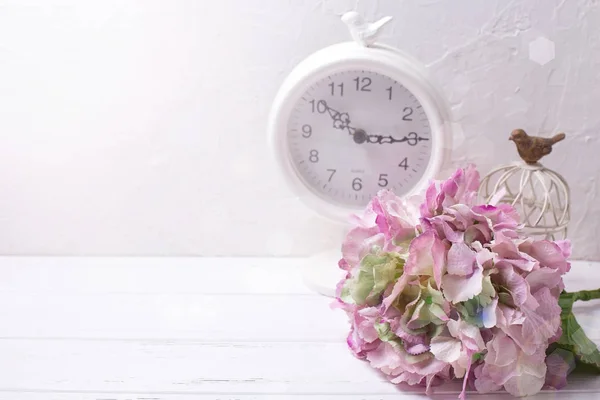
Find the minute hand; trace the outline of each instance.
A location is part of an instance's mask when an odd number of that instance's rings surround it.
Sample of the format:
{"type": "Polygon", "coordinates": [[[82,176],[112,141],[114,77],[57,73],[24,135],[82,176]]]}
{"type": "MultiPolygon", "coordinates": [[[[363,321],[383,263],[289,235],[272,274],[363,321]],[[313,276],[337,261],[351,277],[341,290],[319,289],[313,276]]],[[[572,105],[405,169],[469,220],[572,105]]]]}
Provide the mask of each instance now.
{"type": "Polygon", "coordinates": [[[428,141],[429,138],[422,137],[418,135],[418,134],[414,132],[410,132],[407,136],[397,139],[389,135],[385,136],[381,135],[367,135],[367,142],[370,143],[384,144],[401,143],[405,142],[411,146],[415,146],[421,141],[428,141]]]}

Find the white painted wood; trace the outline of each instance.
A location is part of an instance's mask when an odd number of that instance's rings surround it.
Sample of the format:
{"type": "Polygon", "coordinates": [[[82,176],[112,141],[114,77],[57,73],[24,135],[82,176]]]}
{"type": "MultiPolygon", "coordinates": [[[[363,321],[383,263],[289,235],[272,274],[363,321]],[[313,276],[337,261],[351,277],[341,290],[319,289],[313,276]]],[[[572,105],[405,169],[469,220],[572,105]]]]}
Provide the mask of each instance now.
{"type": "Polygon", "coordinates": [[[236,295],[166,294],[162,293],[154,294],[50,294],[0,293],[0,319],[2,326],[0,337],[57,338],[106,338],[191,339],[214,341],[341,341],[346,333],[345,315],[341,312],[334,312],[329,307],[331,299],[314,296],[255,295],[236,295]]]}
{"type": "MultiPolygon", "coordinates": [[[[0,400],[73,400],[124,399],[277,400],[284,399],[389,400],[396,398],[416,399],[422,397],[420,388],[403,391],[388,383],[365,363],[352,357],[343,341],[348,328],[343,313],[329,310],[329,299],[311,293],[301,284],[300,259],[93,258],[34,258],[0,257],[0,400]]],[[[594,376],[574,376],[566,390],[544,394],[540,398],[567,399],[592,399],[600,396],[600,379],[594,376]]],[[[567,290],[600,287],[599,264],[576,262],[567,278],[567,290]]],[[[600,315],[597,302],[577,305],[577,315],[589,336],[600,339],[596,321],[600,315]]],[[[436,389],[440,399],[454,398],[460,387],[455,383],[436,389]]],[[[478,399],[509,398],[499,394],[472,397],[478,399]]]]}
{"type": "Polygon", "coordinates": [[[243,294],[248,293],[296,295],[313,293],[302,284],[302,276],[300,268],[305,262],[305,258],[252,258],[146,257],[0,257],[0,292],[35,293],[47,292],[66,293],[186,293],[219,294],[230,293],[243,294]]]}
{"type": "Polygon", "coordinates": [[[0,258],[0,274],[5,278],[0,281],[0,319],[5,327],[0,332],[0,337],[102,338],[187,339],[229,341],[338,341],[343,339],[346,328],[344,313],[330,311],[331,300],[311,293],[302,283],[298,259],[266,259],[134,258],[20,258],[0,258]]]}
{"type": "MultiPolygon", "coordinates": [[[[407,393],[387,394],[267,394],[213,394],[209,395],[194,393],[185,394],[165,393],[122,393],[106,392],[78,393],[50,392],[8,392],[6,397],[12,400],[36,400],[42,398],[46,400],[188,400],[192,399],[197,400],[303,400],[307,399],[313,400],[425,400],[429,398],[436,400],[453,400],[457,399],[457,394],[435,394],[428,397],[422,394],[407,393]]],[[[513,396],[506,393],[497,393],[484,395],[469,393],[467,398],[475,400],[516,400],[513,396]]],[[[568,394],[579,400],[597,400],[597,393],[576,392],[568,394]]],[[[561,396],[554,393],[541,393],[535,399],[557,399],[561,396]]]]}
{"type": "MultiPolygon", "coordinates": [[[[19,392],[6,392],[10,400],[36,400],[42,397],[46,400],[188,400],[192,399],[197,400],[302,400],[306,399],[314,400],[423,400],[428,398],[441,400],[456,399],[456,394],[440,394],[427,397],[422,394],[405,393],[389,394],[291,394],[237,394],[229,395],[213,394],[209,395],[194,393],[185,394],[165,393],[130,393],[96,392],[87,393],[81,392],[74,393],[56,392],[19,392]]],[[[469,398],[476,400],[514,400],[514,396],[504,393],[482,395],[469,393],[469,398]]],[[[578,400],[597,400],[597,393],[578,392],[576,395],[578,400]]],[[[553,393],[545,393],[535,397],[535,399],[556,399],[553,393]]]]}
{"type": "MultiPolygon", "coordinates": [[[[0,340],[0,371],[0,390],[75,391],[107,391],[119,393],[132,393],[144,391],[152,393],[245,394],[371,394],[375,395],[398,394],[398,388],[388,383],[365,362],[355,359],[347,350],[344,344],[293,343],[213,344],[194,342],[102,341],[68,340],[6,340],[0,340]],[[21,360],[17,365],[14,360],[21,360]]],[[[570,389],[561,393],[600,391],[600,376],[589,379],[574,379],[570,389]]],[[[437,393],[458,394],[461,384],[455,382],[436,388],[437,393]]],[[[422,389],[406,387],[402,393],[421,393],[422,389]]]]}

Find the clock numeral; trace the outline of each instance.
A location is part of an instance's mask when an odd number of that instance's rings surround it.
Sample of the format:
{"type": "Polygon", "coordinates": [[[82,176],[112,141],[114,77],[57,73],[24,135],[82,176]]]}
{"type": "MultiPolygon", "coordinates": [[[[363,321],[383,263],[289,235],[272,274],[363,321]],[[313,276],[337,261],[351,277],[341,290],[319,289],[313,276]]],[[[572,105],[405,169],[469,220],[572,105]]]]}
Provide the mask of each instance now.
{"type": "Polygon", "coordinates": [[[378,185],[381,187],[386,187],[388,184],[389,183],[387,179],[388,174],[380,174],[379,176],[378,185]]]}
{"type": "Polygon", "coordinates": [[[409,168],[409,167],[407,159],[407,157],[405,157],[399,164],[399,165],[397,166],[405,168],[403,169],[406,170],[409,168]]]}
{"type": "Polygon", "coordinates": [[[327,169],[327,171],[331,173],[328,179],[328,182],[332,182],[331,181],[333,177],[336,172],[336,169],[327,169]]]}
{"type": "Polygon", "coordinates": [[[418,144],[419,140],[419,138],[416,132],[410,132],[407,136],[407,144],[411,146],[415,146],[418,144]]]}
{"type": "Polygon", "coordinates": [[[392,100],[392,88],[391,86],[385,90],[388,91],[389,97],[388,95],[388,100],[392,100]]]}
{"type": "Polygon", "coordinates": [[[312,128],[310,125],[306,124],[302,126],[302,136],[305,138],[309,138],[312,134],[312,128]]]}
{"type": "Polygon", "coordinates": [[[411,116],[413,113],[413,109],[410,107],[405,107],[403,110],[404,114],[402,119],[405,121],[411,121],[413,120],[411,116]]]}
{"type": "Polygon", "coordinates": [[[368,87],[370,86],[372,82],[370,78],[368,77],[362,77],[362,79],[358,77],[353,80],[356,82],[356,90],[359,91],[366,91],[370,92],[372,90],[368,87]]]}
{"type": "MultiPolygon", "coordinates": [[[[328,85],[331,89],[331,95],[333,96],[335,95],[336,89],[335,91],[336,85],[333,83],[335,82],[332,82],[328,85]]],[[[336,86],[340,89],[339,90],[339,95],[342,96],[344,95],[344,85],[345,84],[341,83],[336,86]]]]}
{"type": "Polygon", "coordinates": [[[319,155],[318,151],[313,149],[313,150],[310,151],[309,156],[309,161],[313,163],[317,163],[319,160],[319,155]]]}
{"type": "Polygon", "coordinates": [[[358,191],[359,191],[363,188],[362,181],[359,177],[355,178],[354,179],[352,182],[352,186],[353,190],[358,191]]]}
{"type": "Polygon", "coordinates": [[[323,114],[324,113],[327,111],[327,107],[326,102],[322,100],[316,101],[314,99],[310,101],[312,108],[312,110],[313,114],[316,110],[319,113],[323,114]]]}

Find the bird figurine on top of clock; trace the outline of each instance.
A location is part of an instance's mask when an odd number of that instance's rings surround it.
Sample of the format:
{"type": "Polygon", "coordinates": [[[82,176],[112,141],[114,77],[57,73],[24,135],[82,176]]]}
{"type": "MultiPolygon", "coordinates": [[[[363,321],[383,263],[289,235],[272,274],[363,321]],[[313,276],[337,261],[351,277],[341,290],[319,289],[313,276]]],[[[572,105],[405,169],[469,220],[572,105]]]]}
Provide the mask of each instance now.
{"type": "Polygon", "coordinates": [[[388,16],[382,18],[377,21],[370,23],[366,22],[362,16],[357,11],[351,11],[346,13],[342,16],[342,20],[349,28],[351,36],[356,42],[368,47],[375,43],[383,26],[392,21],[392,17],[388,16]]]}
{"type": "MultiPolygon", "coordinates": [[[[400,196],[420,193],[431,179],[436,178],[448,154],[451,138],[448,106],[422,65],[398,49],[382,44],[378,40],[381,31],[392,22],[392,17],[384,17],[374,22],[365,21],[357,12],[351,11],[341,17],[349,31],[351,41],[335,44],[315,52],[296,66],[282,84],[273,103],[268,126],[270,142],[278,165],[290,187],[303,202],[318,213],[338,223],[341,231],[345,229],[349,216],[360,211],[380,189],[390,189],[400,196]]],[[[319,292],[332,295],[340,274],[336,266],[341,251],[337,248],[328,252],[331,256],[310,261],[309,281],[319,292]]]]}

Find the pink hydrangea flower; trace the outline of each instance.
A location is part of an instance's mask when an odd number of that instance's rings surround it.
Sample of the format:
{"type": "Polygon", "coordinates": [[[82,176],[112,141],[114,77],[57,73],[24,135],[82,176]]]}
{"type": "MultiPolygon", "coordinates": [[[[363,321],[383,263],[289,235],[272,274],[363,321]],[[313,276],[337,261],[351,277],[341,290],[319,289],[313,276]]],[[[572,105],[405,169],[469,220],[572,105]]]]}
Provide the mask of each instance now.
{"type": "Polygon", "coordinates": [[[410,203],[399,198],[389,191],[381,191],[371,201],[362,215],[354,217],[353,221],[355,225],[348,233],[342,245],[342,269],[354,269],[363,257],[375,249],[380,249],[384,251],[401,251],[416,235],[416,214],[412,211],[410,203]]]}
{"type": "MultiPolygon", "coordinates": [[[[560,335],[560,311],[557,298],[564,287],[562,277],[569,269],[570,244],[566,242],[537,241],[519,236],[519,215],[508,205],[477,204],[476,199],[479,177],[477,170],[470,166],[457,170],[447,181],[431,183],[420,205],[400,199],[389,191],[381,191],[369,204],[363,214],[354,218],[354,224],[343,243],[340,267],[346,271],[346,277],[338,284],[336,305],[347,313],[351,325],[348,344],[353,353],[389,377],[391,382],[425,386],[429,391],[432,386],[453,378],[463,378],[462,399],[468,382],[481,392],[503,389],[517,396],[533,394],[540,390],[546,380],[545,351],[560,335]]],[[[551,382],[562,383],[563,364],[553,358],[551,382]]]]}
{"type": "Polygon", "coordinates": [[[529,355],[512,339],[501,331],[496,333],[488,343],[484,361],[477,369],[474,383],[477,390],[482,393],[500,389],[502,387],[514,396],[522,397],[535,394],[541,390],[545,382],[546,371],[545,356],[545,347],[540,349],[529,355]]]}

